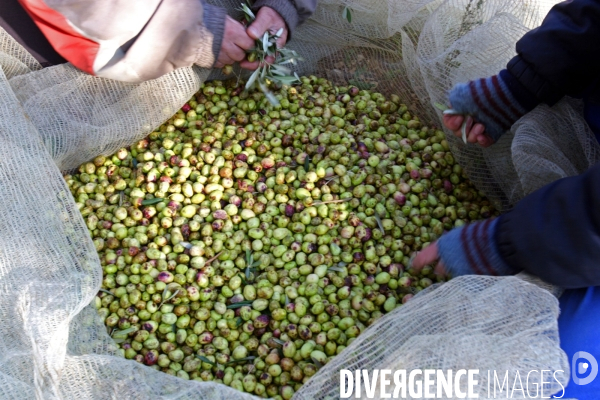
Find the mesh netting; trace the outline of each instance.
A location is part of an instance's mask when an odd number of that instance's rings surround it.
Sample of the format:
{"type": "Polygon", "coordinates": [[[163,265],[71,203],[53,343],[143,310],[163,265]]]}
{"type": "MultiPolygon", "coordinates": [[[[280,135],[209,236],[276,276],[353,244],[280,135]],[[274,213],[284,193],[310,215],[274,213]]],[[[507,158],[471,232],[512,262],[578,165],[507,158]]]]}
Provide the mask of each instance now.
{"type": "MultiPolygon", "coordinates": [[[[0,33],[0,201],[4,207],[0,217],[0,319],[5,322],[0,326],[0,398],[95,399],[107,398],[240,399],[252,397],[220,384],[182,380],[120,357],[95,310],[88,305],[101,285],[102,271],[90,235],[60,174],[99,154],[108,154],[145,136],[168,118],[195,93],[211,71],[188,68],[139,85],[114,82],[85,75],[67,64],[42,70],[37,62],[4,32],[0,33]]],[[[457,82],[498,72],[514,54],[514,43],[523,33],[539,24],[554,1],[499,0],[495,1],[417,1],[323,0],[313,18],[295,33],[291,46],[306,58],[298,72],[325,76],[339,84],[351,84],[387,93],[396,93],[427,123],[439,125],[440,115],[431,104],[446,101],[446,92],[457,82]],[[354,20],[350,23],[342,18],[343,7],[349,7],[354,20]]],[[[339,398],[339,369],[475,368],[515,371],[568,369],[568,361],[559,346],[557,328],[558,303],[547,285],[535,285],[516,277],[497,278],[472,276],[459,278],[418,295],[415,299],[382,318],[319,372],[295,396],[300,399],[339,398]]],[[[553,108],[540,107],[525,117],[498,144],[484,151],[450,138],[453,151],[474,182],[504,209],[531,191],[554,179],[579,173],[598,159],[598,147],[582,118],[579,104],[566,100],[553,108]]],[[[227,1],[227,6],[233,13],[238,1],[227,1]]],[[[568,379],[568,372],[560,376],[563,386],[568,379]]]]}
{"type": "MultiPolygon", "coordinates": [[[[455,279],[417,296],[395,312],[388,314],[358,337],[352,345],[329,363],[303,387],[297,395],[297,399],[336,398],[340,390],[340,370],[377,369],[403,370],[428,369],[479,369],[481,379],[475,392],[479,398],[486,398],[488,393],[487,371],[502,373],[509,370],[509,376],[540,368],[555,368],[557,361],[564,357],[558,345],[558,335],[556,330],[557,300],[548,291],[541,297],[541,289],[518,278],[495,279],[490,277],[463,276],[455,279]],[[540,353],[541,347],[549,351],[540,353]]],[[[545,394],[561,392],[561,386],[554,382],[544,387],[545,394]]],[[[380,398],[377,390],[375,398],[380,398]]]]}

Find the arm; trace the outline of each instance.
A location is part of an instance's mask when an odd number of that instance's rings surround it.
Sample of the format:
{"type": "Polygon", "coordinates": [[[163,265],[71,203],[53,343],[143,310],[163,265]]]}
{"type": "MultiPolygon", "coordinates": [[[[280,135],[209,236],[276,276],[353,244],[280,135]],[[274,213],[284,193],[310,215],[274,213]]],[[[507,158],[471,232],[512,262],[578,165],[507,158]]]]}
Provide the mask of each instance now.
{"type": "Polygon", "coordinates": [[[561,179],[542,188],[520,201],[514,209],[500,218],[496,234],[496,241],[501,255],[507,264],[517,269],[522,269],[538,276],[548,282],[564,288],[576,288],[600,285],[600,184],[600,164],[597,164],[579,176],[561,179]]]}
{"type": "MultiPolygon", "coordinates": [[[[474,125],[470,120],[468,130],[468,141],[473,143],[477,142],[486,147],[492,144],[523,115],[542,103],[552,105],[566,95],[576,96],[580,95],[597,81],[600,69],[600,0],[571,0],[559,4],[553,7],[540,26],[524,35],[517,43],[516,48],[518,54],[508,63],[507,68],[495,76],[456,85],[448,96],[453,108],[463,115],[472,115],[478,123],[474,125]]],[[[463,121],[463,116],[444,116],[444,124],[460,136],[459,128],[463,121]]]]}
{"type": "Polygon", "coordinates": [[[21,4],[37,24],[59,54],[84,71],[94,75],[125,81],[138,82],[156,78],[177,68],[197,64],[203,67],[212,67],[219,53],[223,36],[226,14],[224,9],[207,4],[200,0],[147,0],[143,1],[127,0],[20,0],[21,4]]]}
{"type": "Polygon", "coordinates": [[[558,180],[538,190],[520,201],[514,209],[498,218],[470,224],[449,232],[416,256],[413,265],[417,270],[437,260],[436,273],[442,274],[447,271],[456,276],[472,274],[497,275],[510,275],[524,270],[538,276],[547,282],[565,288],[580,288],[600,285],[600,184],[600,162],[581,175],[558,180]]]}

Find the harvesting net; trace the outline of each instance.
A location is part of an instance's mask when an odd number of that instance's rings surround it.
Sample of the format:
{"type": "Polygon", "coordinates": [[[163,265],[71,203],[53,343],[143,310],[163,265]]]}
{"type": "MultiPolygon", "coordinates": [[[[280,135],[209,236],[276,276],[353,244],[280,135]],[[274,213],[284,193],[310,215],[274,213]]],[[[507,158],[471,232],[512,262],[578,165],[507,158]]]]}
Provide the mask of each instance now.
{"type": "MultiPolygon", "coordinates": [[[[0,327],[0,397],[49,399],[152,398],[188,399],[252,398],[221,384],[181,380],[121,357],[95,310],[89,304],[100,286],[103,272],[86,227],[61,174],[100,154],[109,154],[142,138],[176,112],[209,76],[211,71],[194,68],[181,69],[159,79],[141,84],[128,84],[90,77],[67,65],[43,69],[3,30],[0,34],[0,200],[4,207],[0,217],[0,317],[4,322],[0,327]]],[[[297,72],[324,75],[337,84],[350,84],[400,96],[424,122],[439,125],[440,115],[431,104],[446,102],[446,93],[455,83],[496,73],[514,54],[514,44],[523,33],[539,24],[554,1],[490,0],[351,1],[323,0],[313,18],[297,32],[290,46],[305,57],[297,72]],[[352,23],[341,17],[346,6],[351,11],[352,23]]],[[[294,396],[300,399],[339,398],[339,369],[479,369],[484,378],[488,369],[519,371],[523,377],[529,370],[569,370],[565,354],[560,349],[557,329],[558,303],[547,287],[514,277],[498,278],[469,276],[456,279],[421,294],[382,318],[322,369],[294,396]]],[[[565,100],[553,108],[539,107],[516,124],[511,133],[490,149],[482,150],[449,137],[453,152],[479,188],[504,209],[531,191],[552,180],[580,173],[599,159],[598,146],[582,118],[578,103],[565,100]]],[[[545,393],[561,391],[559,383],[547,383],[545,393]]],[[[238,1],[227,1],[227,6],[234,16],[238,1]]],[[[568,372],[558,375],[563,385],[568,381],[568,372]]]]}

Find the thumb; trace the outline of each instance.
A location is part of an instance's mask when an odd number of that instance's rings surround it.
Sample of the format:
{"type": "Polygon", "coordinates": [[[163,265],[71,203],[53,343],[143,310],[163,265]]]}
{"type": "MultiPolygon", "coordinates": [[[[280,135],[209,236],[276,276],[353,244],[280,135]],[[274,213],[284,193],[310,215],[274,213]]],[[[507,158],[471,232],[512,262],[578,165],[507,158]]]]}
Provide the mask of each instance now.
{"type": "Polygon", "coordinates": [[[260,38],[268,28],[264,23],[262,19],[257,19],[248,27],[247,32],[248,36],[255,40],[260,38]]]}

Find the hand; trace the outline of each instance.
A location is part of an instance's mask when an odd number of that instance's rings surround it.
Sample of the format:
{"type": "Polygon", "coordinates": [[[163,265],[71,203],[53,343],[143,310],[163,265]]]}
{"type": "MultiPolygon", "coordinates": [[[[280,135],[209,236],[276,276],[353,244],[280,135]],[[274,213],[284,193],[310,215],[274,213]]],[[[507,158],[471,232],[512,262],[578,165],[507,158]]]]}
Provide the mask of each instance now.
{"type": "Polygon", "coordinates": [[[463,137],[459,129],[466,115],[472,116],[466,120],[466,142],[477,143],[483,147],[487,147],[500,139],[521,117],[532,109],[538,102],[536,97],[527,93],[526,88],[513,93],[510,88],[522,86],[514,76],[506,70],[502,70],[499,74],[488,77],[457,84],[449,91],[448,98],[456,115],[444,117],[444,125],[453,130],[456,136],[463,137]]]}
{"type": "Polygon", "coordinates": [[[448,274],[445,267],[439,256],[437,242],[433,242],[414,257],[411,268],[416,272],[420,272],[424,266],[436,263],[434,270],[434,274],[441,277],[444,277],[448,274]]]}
{"type": "Polygon", "coordinates": [[[220,68],[226,65],[230,65],[237,61],[243,61],[246,57],[246,50],[252,48],[255,44],[254,40],[250,37],[249,37],[245,28],[241,23],[228,16],[225,18],[225,26],[221,48],[215,67],[220,68]]]}
{"type": "Polygon", "coordinates": [[[450,274],[454,277],[465,275],[489,275],[498,276],[514,274],[519,270],[505,263],[496,246],[494,237],[499,219],[491,218],[486,220],[476,222],[453,229],[440,237],[440,239],[430,245],[417,254],[412,261],[412,268],[419,273],[425,265],[435,264],[434,273],[439,276],[450,274]]]}
{"type": "MultiPolygon", "coordinates": [[[[475,122],[472,117],[468,116],[466,125],[467,139],[468,143],[477,143],[484,148],[491,146],[494,142],[492,138],[486,134],[484,125],[480,123],[473,123],[475,122]]],[[[443,116],[443,123],[448,129],[452,130],[455,136],[462,138],[461,128],[465,117],[461,115],[455,115],[447,114],[443,116]]]]}
{"type": "MultiPolygon", "coordinates": [[[[287,41],[288,31],[286,23],[279,13],[270,7],[262,7],[258,12],[255,19],[246,31],[248,36],[254,40],[261,38],[266,31],[275,34],[279,29],[283,28],[283,32],[276,43],[278,48],[284,47],[287,41]]],[[[240,62],[240,66],[245,69],[254,70],[258,68],[260,64],[256,61],[252,62],[245,60],[240,62]]],[[[268,57],[266,60],[269,64],[275,61],[274,57],[268,57]]]]}

